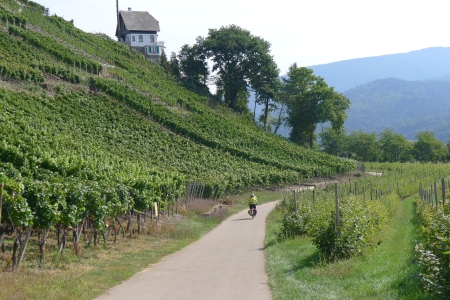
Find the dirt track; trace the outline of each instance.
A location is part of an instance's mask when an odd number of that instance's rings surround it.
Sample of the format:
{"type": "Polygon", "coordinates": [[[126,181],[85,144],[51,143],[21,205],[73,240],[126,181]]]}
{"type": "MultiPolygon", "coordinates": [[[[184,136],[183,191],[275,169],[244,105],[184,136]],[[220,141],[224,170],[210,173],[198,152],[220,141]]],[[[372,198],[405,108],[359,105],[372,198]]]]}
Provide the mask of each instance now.
{"type": "Polygon", "coordinates": [[[258,206],[258,215],[252,221],[246,210],[232,216],[196,242],[175,253],[164,258],[158,263],[152,266],[125,282],[113,288],[97,299],[225,299],[272,299],[264,268],[263,242],[265,234],[265,218],[276,204],[272,202],[258,206]]]}

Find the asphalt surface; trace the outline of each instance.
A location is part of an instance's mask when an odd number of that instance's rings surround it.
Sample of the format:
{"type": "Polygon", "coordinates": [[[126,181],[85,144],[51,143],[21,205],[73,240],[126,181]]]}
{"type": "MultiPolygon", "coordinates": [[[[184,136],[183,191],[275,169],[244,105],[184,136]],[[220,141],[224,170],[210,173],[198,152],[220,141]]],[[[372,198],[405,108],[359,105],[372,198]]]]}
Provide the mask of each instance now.
{"type": "Polygon", "coordinates": [[[245,210],[227,219],[214,229],[195,242],[187,246],[181,250],[162,259],[159,263],[152,265],[129,280],[111,289],[96,299],[127,299],[171,299],[254,299],[265,300],[271,299],[271,293],[267,283],[268,279],[264,269],[263,243],[265,235],[265,220],[267,215],[277,203],[272,202],[257,206],[258,215],[252,220],[245,210]]]}

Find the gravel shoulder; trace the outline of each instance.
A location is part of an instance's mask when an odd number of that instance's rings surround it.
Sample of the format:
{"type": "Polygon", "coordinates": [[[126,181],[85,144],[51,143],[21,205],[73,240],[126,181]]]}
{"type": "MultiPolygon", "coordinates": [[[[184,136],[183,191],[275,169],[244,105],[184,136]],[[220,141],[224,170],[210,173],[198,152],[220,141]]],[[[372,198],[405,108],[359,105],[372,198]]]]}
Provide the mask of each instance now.
{"type": "Polygon", "coordinates": [[[267,283],[268,279],[264,269],[264,254],[265,220],[268,214],[275,206],[276,202],[258,205],[258,215],[252,220],[245,210],[228,218],[217,227],[198,240],[179,251],[164,258],[160,262],[149,267],[132,278],[113,288],[96,299],[219,299],[271,299],[271,292],[267,283]]]}

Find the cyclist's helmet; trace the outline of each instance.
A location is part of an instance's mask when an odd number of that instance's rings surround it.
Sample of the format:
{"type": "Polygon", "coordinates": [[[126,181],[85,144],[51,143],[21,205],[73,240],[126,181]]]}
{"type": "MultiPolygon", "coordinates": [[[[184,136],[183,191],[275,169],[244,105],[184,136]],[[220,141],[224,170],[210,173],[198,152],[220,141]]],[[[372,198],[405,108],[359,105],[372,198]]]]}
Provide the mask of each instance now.
{"type": "Polygon", "coordinates": [[[251,197],[254,197],[255,196],[253,192],[251,195],[251,197]]]}

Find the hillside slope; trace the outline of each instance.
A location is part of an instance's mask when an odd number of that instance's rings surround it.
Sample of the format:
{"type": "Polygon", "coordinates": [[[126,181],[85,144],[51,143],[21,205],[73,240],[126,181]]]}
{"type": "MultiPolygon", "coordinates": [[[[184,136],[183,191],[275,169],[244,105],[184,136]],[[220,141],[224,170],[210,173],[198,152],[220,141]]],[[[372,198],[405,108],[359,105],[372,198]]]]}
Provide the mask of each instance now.
{"type": "Polygon", "coordinates": [[[367,132],[380,131],[389,127],[400,133],[409,139],[413,140],[418,131],[422,131],[429,130],[434,132],[437,138],[445,140],[450,138],[450,124],[449,120],[450,110],[450,81],[408,81],[390,78],[388,79],[377,80],[350,90],[344,93],[351,101],[351,106],[348,112],[348,118],[345,123],[346,130],[362,130],[367,132]]]}
{"type": "Polygon", "coordinates": [[[350,170],[355,166],[353,162],[306,150],[288,142],[283,138],[264,132],[248,120],[220,106],[214,110],[207,106],[208,100],[184,89],[159,67],[137,53],[101,34],[87,34],[58,16],[44,16],[44,7],[32,1],[6,1],[0,4],[0,110],[2,141],[0,148],[1,169],[11,181],[31,180],[64,182],[76,178],[87,182],[90,187],[99,183],[103,185],[120,184],[140,191],[144,202],[151,198],[146,193],[154,194],[154,200],[171,201],[183,193],[183,184],[195,181],[203,183],[205,196],[218,197],[224,192],[251,186],[265,186],[298,182],[312,176],[323,176],[350,170]]]}

